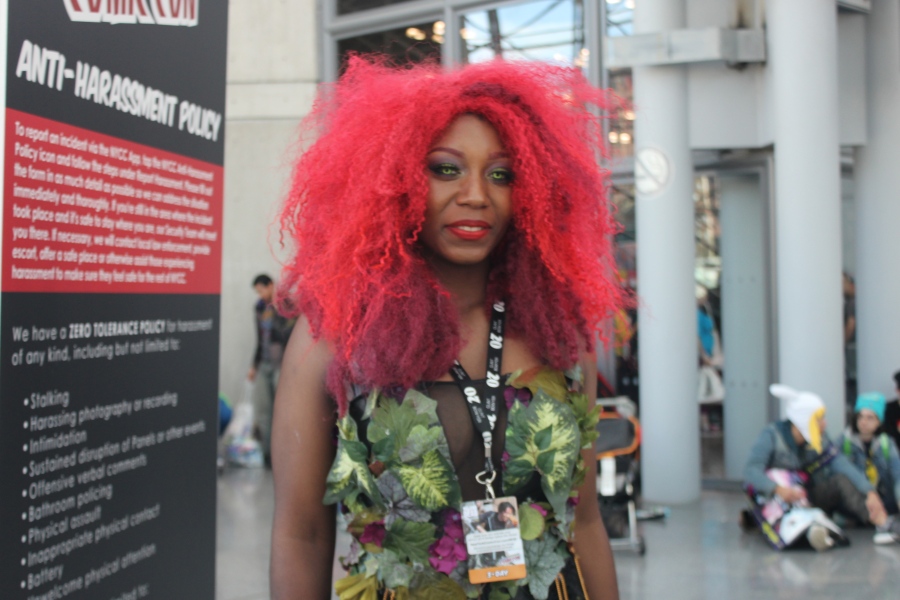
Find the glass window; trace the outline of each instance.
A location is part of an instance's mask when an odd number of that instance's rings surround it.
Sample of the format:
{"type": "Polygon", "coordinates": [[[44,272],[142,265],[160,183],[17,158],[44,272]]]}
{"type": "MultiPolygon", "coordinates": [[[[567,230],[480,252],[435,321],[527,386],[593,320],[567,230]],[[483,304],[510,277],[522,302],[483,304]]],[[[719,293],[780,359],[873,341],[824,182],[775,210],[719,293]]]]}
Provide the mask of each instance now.
{"type": "Polygon", "coordinates": [[[508,59],[535,60],[571,65],[585,69],[589,60],[589,52],[585,43],[583,0],[538,0],[529,2],[485,10],[475,10],[462,15],[460,34],[464,62],[481,62],[497,57],[508,59]]]}
{"type": "Polygon", "coordinates": [[[367,10],[410,1],[411,0],[337,0],[337,10],[339,15],[347,14],[367,10]]]}
{"type": "Polygon", "coordinates": [[[635,6],[635,0],[606,0],[606,34],[611,37],[633,35],[633,13],[635,6]]]}
{"type": "Polygon", "coordinates": [[[615,94],[626,101],[627,108],[618,111],[610,117],[608,124],[608,138],[611,160],[615,160],[633,156],[634,146],[634,128],[635,112],[631,107],[633,99],[632,73],[630,69],[623,69],[609,72],[609,87],[615,94]]]}
{"type": "Polygon", "coordinates": [[[348,52],[370,53],[375,52],[389,56],[399,63],[415,63],[430,60],[440,63],[444,38],[445,26],[443,20],[417,24],[339,40],[338,45],[342,71],[348,52]]]}

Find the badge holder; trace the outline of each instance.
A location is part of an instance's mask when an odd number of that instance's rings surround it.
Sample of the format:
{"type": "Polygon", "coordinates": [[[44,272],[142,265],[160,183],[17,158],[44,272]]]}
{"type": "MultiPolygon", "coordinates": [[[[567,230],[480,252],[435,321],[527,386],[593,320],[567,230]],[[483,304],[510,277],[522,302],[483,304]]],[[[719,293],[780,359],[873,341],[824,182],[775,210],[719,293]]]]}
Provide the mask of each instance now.
{"type": "Polygon", "coordinates": [[[517,499],[513,496],[496,498],[493,486],[496,476],[492,458],[493,431],[496,424],[503,342],[505,304],[497,301],[493,306],[489,336],[486,380],[488,391],[483,401],[462,365],[457,360],[451,369],[451,373],[464,395],[475,427],[484,440],[485,469],[476,475],[476,481],[485,486],[485,500],[470,501],[462,503],[462,521],[468,555],[469,580],[473,584],[521,579],[526,576],[524,549],[520,531],[517,499]]]}

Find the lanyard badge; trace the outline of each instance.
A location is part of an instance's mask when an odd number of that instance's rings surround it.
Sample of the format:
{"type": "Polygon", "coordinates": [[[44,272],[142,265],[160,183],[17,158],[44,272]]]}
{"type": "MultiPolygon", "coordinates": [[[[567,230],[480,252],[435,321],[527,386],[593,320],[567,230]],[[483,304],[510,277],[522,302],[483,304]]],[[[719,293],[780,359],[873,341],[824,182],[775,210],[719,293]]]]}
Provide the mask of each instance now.
{"type": "Polygon", "coordinates": [[[485,486],[485,500],[464,502],[462,506],[462,519],[468,555],[469,581],[474,584],[498,581],[521,579],[526,576],[523,545],[519,528],[517,499],[513,497],[496,498],[493,486],[497,474],[492,459],[493,433],[496,425],[501,384],[501,365],[504,340],[505,306],[503,302],[493,304],[490,325],[486,374],[486,392],[483,399],[466,371],[457,360],[451,368],[451,373],[465,397],[474,426],[483,439],[485,460],[484,469],[476,475],[476,481],[485,486]]]}
{"type": "Polygon", "coordinates": [[[485,459],[484,470],[476,474],[476,480],[486,488],[486,498],[491,499],[495,497],[493,483],[496,478],[492,457],[493,433],[496,424],[501,381],[500,373],[504,340],[505,305],[501,300],[493,305],[490,325],[486,374],[487,394],[482,398],[466,371],[457,360],[451,368],[451,374],[463,393],[465,397],[474,426],[483,439],[485,459]]]}

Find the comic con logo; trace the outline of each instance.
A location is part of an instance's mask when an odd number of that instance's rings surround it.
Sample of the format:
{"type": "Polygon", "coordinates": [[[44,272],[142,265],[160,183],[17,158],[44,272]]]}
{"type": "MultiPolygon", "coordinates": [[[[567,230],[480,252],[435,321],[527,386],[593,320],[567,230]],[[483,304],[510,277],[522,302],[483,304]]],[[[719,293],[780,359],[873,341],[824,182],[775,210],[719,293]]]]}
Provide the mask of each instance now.
{"type": "Polygon", "coordinates": [[[198,10],[199,0],[62,0],[71,21],[80,22],[102,22],[114,24],[151,24],[175,26],[196,26],[198,22],[198,10]]]}

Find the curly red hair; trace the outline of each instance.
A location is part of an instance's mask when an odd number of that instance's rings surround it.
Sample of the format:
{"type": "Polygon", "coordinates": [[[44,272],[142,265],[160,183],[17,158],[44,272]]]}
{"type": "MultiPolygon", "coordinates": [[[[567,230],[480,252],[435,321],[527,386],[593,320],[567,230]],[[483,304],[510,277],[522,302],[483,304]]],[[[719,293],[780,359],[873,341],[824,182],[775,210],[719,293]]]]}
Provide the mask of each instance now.
{"type": "Polygon", "coordinates": [[[334,84],[324,87],[305,123],[319,138],[297,161],[281,216],[282,229],[296,241],[293,257],[284,267],[280,295],[293,310],[308,317],[313,337],[331,342],[335,355],[327,382],[342,415],[347,407],[344,386],[349,381],[365,387],[398,385],[406,387],[444,375],[460,351],[460,325],[455,306],[423,258],[418,242],[428,191],[426,153],[452,121],[461,114],[477,114],[493,125],[510,156],[515,180],[512,185],[513,219],[503,244],[493,254],[487,302],[503,297],[508,301],[507,330],[524,338],[534,353],[555,368],[569,368],[622,297],[614,276],[610,243],[616,227],[606,205],[607,173],[598,167],[598,153],[603,151],[601,116],[609,97],[589,84],[578,70],[540,63],[492,61],[447,71],[434,64],[394,68],[378,57],[351,57],[344,75],[334,84]]]}

